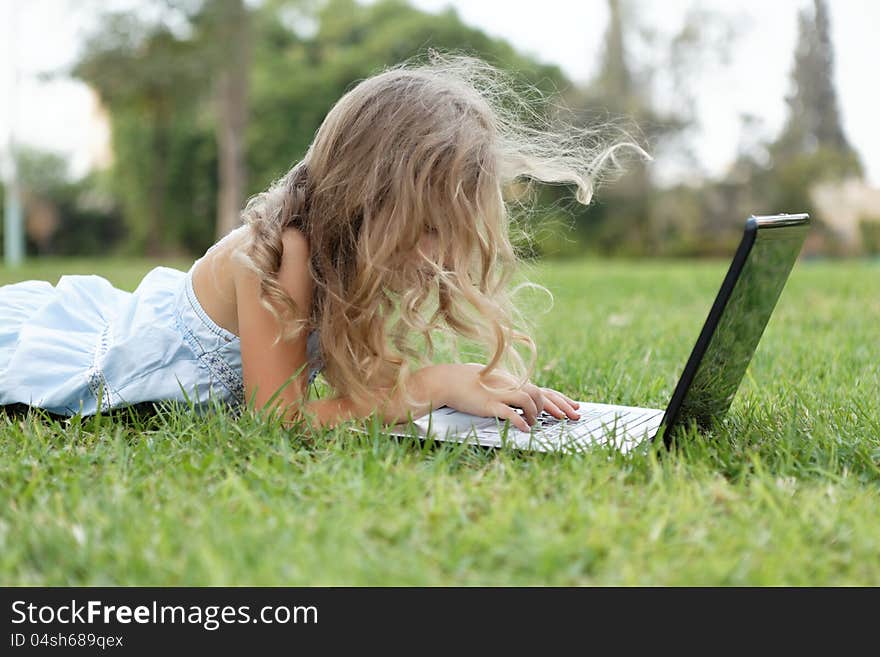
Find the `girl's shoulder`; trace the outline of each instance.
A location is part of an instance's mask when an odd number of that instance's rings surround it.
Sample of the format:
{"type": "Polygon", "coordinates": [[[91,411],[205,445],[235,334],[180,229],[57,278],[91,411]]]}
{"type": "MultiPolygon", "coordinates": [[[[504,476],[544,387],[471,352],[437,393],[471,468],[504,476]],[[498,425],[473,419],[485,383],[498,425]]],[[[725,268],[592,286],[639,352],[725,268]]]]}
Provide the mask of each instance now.
{"type": "MultiPolygon", "coordinates": [[[[260,294],[260,275],[243,256],[248,247],[250,235],[249,226],[242,226],[228,234],[208,249],[193,270],[193,286],[197,297],[207,313],[217,324],[235,334],[240,336],[238,316],[240,295],[257,298],[260,294]]],[[[310,254],[308,240],[302,232],[294,228],[288,228],[283,231],[281,239],[282,259],[277,275],[278,282],[299,308],[310,308],[313,286],[308,264],[310,254]]]]}
{"type": "MultiPolygon", "coordinates": [[[[281,235],[281,262],[277,275],[278,283],[300,308],[308,308],[311,301],[313,287],[309,266],[310,250],[308,240],[304,233],[292,226],[284,229],[281,235]]],[[[253,270],[251,263],[244,259],[232,256],[230,260],[230,268],[236,290],[244,290],[249,294],[256,293],[259,288],[259,274],[253,270]]],[[[242,249],[247,248],[248,241],[244,240],[237,246],[242,249]]]]}
{"type": "Polygon", "coordinates": [[[236,335],[239,335],[236,301],[237,269],[241,266],[235,255],[244,243],[245,232],[239,228],[229,233],[206,250],[205,254],[193,265],[191,274],[194,293],[200,304],[211,319],[220,326],[236,335]]]}
{"type": "Polygon", "coordinates": [[[300,230],[292,226],[285,228],[282,232],[282,241],[284,249],[282,256],[283,260],[286,254],[287,258],[299,260],[305,259],[307,263],[310,252],[308,237],[300,230]]]}
{"type": "Polygon", "coordinates": [[[298,229],[293,227],[288,227],[282,233],[282,257],[278,275],[278,282],[291,297],[299,308],[310,308],[313,289],[313,282],[309,268],[310,252],[308,237],[298,229]]]}

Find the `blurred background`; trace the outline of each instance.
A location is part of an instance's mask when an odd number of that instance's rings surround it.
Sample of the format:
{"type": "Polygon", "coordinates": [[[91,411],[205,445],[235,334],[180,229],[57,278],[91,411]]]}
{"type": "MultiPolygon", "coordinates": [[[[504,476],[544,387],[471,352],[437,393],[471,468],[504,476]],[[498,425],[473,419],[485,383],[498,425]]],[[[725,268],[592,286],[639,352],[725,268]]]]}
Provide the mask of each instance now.
{"type": "Polygon", "coordinates": [[[612,0],[123,0],[0,0],[0,137],[4,255],[8,265],[30,256],[145,256],[169,258],[195,257],[236,224],[244,203],[301,158],[327,111],[352,84],[430,47],[478,55],[541,90],[553,108],[565,108],[567,119],[587,126],[610,121],[629,126],[655,158],[653,162],[630,161],[626,175],[603,185],[589,209],[576,204],[571,188],[546,187],[536,190],[536,209],[523,219],[532,222],[538,239],[522,247],[533,257],[614,256],[729,256],[749,215],[809,211],[817,224],[804,251],[810,256],[861,257],[880,254],[880,128],[876,122],[879,3],[869,0],[686,1],[612,0]]]}

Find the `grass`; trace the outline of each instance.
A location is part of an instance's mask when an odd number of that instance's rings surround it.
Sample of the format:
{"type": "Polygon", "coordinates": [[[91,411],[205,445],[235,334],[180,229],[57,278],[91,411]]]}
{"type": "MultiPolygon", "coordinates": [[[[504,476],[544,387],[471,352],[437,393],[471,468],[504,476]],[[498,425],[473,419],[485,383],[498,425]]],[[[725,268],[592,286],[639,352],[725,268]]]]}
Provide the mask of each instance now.
{"type": "MultiPolygon", "coordinates": [[[[38,415],[0,419],[0,585],[880,585],[880,426],[880,266],[875,262],[800,262],[795,269],[724,424],[704,435],[689,433],[674,453],[645,449],[625,456],[601,450],[577,456],[496,451],[451,444],[430,445],[348,430],[288,432],[248,414],[238,420],[223,412],[203,417],[172,411],[147,419],[78,418],[58,423],[38,415]]],[[[664,408],[726,268],[724,262],[587,262],[542,264],[534,278],[551,288],[557,300],[551,312],[535,317],[539,357],[538,384],[561,390],[577,399],[664,408]]],[[[94,271],[131,290],[151,264],[144,262],[48,262],[16,272],[0,271],[0,282],[94,271]]]]}

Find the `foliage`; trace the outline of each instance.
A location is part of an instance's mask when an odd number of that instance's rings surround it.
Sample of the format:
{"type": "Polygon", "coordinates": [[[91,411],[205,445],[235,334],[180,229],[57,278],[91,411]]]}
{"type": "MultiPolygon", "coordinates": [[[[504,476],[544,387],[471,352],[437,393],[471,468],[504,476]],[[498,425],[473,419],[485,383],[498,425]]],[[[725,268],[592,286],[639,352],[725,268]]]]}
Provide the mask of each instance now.
{"type": "MultiPolygon", "coordinates": [[[[114,154],[114,180],[130,231],[131,249],[155,254],[173,246],[181,238],[177,229],[185,218],[172,212],[191,191],[188,187],[189,176],[174,176],[173,165],[177,149],[188,146],[194,136],[185,132],[198,124],[194,112],[208,76],[205,62],[191,40],[178,36],[166,23],[148,24],[136,15],[125,13],[105,14],[100,30],[88,42],[84,53],[72,72],[94,87],[111,113],[114,154]]],[[[199,175],[211,175],[206,170],[199,175]]]]}
{"type": "MultiPolygon", "coordinates": [[[[214,240],[213,226],[217,210],[217,114],[212,102],[212,86],[208,83],[226,53],[217,36],[216,2],[169,3],[192,29],[179,34],[164,22],[150,24],[133,15],[107,14],[73,72],[96,88],[111,112],[115,161],[112,175],[114,190],[122,202],[131,237],[130,250],[156,253],[182,247],[198,254],[214,240]]],[[[330,0],[313,5],[295,2],[268,1],[253,8],[254,49],[250,85],[250,120],[246,135],[247,196],[260,191],[302,157],[318,126],[335,101],[355,82],[432,47],[476,53],[548,93],[567,82],[558,67],[542,65],[515,52],[510,45],[465,25],[451,8],[435,17],[398,0],[386,0],[365,6],[351,0],[330,0]],[[292,8],[316,22],[316,33],[302,37],[289,21],[292,8]]]]}
{"type": "MultiPolygon", "coordinates": [[[[697,175],[701,172],[690,145],[697,119],[691,81],[699,70],[723,61],[737,32],[735,16],[694,7],[688,11],[679,30],[662,39],[640,20],[640,0],[608,0],[610,18],[598,72],[588,85],[574,86],[556,66],[545,65],[462,21],[453,8],[431,15],[400,0],[381,0],[368,5],[352,0],[265,0],[248,4],[249,78],[246,100],[218,102],[218,89],[232,57],[229,14],[239,0],[166,0],[153,17],[106,12],[72,72],[97,90],[109,113],[113,133],[114,166],[99,179],[114,211],[102,221],[106,226],[122,220],[121,231],[127,252],[201,254],[215,239],[220,214],[228,218],[229,196],[220,192],[245,180],[237,194],[246,198],[261,191],[302,157],[322,120],[338,98],[360,80],[430,48],[473,53],[515,74],[516,78],[539,89],[548,110],[615,140],[626,135],[658,158],[654,165],[632,155],[624,160],[624,175],[601,181],[596,200],[588,209],[577,204],[566,187],[542,186],[525,194],[535,207],[513,207],[537,238],[517,246],[523,255],[568,257],[587,252],[609,255],[703,255],[729,252],[748,214],[815,211],[810,201],[810,185],[862,173],[860,160],[843,134],[832,77],[833,53],[826,2],[818,0],[798,15],[799,35],[792,69],[788,119],[778,137],[742,152],[726,176],[702,182],[662,186],[656,175],[661,163],[682,162],[697,175]],[[229,136],[245,107],[250,117],[243,135],[229,136]],[[657,91],[663,87],[675,101],[660,107],[657,91]],[[243,138],[244,161],[228,163],[243,138]]],[[[77,239],[55,241],[75,247],[77,239]]]]}
{"type": "Polygon", "coordinates": [[[818,148],[824,148],[852,155],[852,149],[843,132],[833,79],[834,57],[828,10],[825,0],[814,0],[812,14],[806,9],[800,10],[798,18],[798,37],[791,77],[792,92],[785,98],[789,109],[786,125],[772,147],[777,159],[808,153],[818,148]]]}
{"type": "Polygon", "coordinates": [[[567,81],[557,66],[542,65],[516,53],[509,44],[465,25],[451,8],[437,15],[428,14],[399,0],[385,0],[366,6],[352,0],[331,0],[322,4],[316,15],[317,31],[307,39],[284,27],[280,14],[264,11],[258,16],[257,33],[271,35],[256,40],[252,114],[261,118],[250,123],[248,138],[249,165],[253,175],[248,188],[252,194],[260,191],[302,157],[317,128],[336,100],[356,83],[388,66],[424,53],[430,48],[476,53],[491,63],[514,72],[515,76],[534,84],[546,94],[567,81]]]}
{"type": "Polygon", "coordinates": [[[863,217],[859,222],[859,228],[861,233],[863,245],[866,253],[873,256],[880,256],[880,217],[863,217]]]}
{"type": "Polygon", "coordinates": [[[856,154],[851,151],[844,152],[826,147],[822,147],[813,151],[784,157],[778,156],[766,163],[744,156],[734,167],[731,178],[725,183],[715,184],[716,209],[720,217],[724,217],[728,226],[740,225],[743,218],[752,214],[775,214],[781,212],[809,212],[815,225],[814,230],[823,234],[827,249],[833,249],[834,235],[828,231],[810,196],[810,189],[819,182],[840,181],[861,173],[861,166],[856,154]]]}
{"type": "MultiPolygon", "coordinates": [[[[687,73],[695,68],[707,46],[707,38],[718,19],[709,13],[688,14],[680,30],[662,47],[646,42],[636,0],[608,0],[609,18],[601,62],[594,78],[586,87],[570,89],[565,98],[580,125],[602,129],[610,136],[636,142],[653,154],[661,154],[672,149],[687,150],[685,135],[695,123],[692,104],[682,103],[670,108],[660,108],[653,93],[661,79],[673,78],[676,96],[684,97],[688,94],[687,73]],[[657,58],[668,58],[667,66],[661,68],[654,62],[633,57],[632,52],[647,45],[657,58]]],[[[631,153],[624,160],[624,172],[620,177],[605,181],[594,205],[585,209],[568,204],[582,249],[606,255],[660,254],[667,248],[660,238],[668,232],[664,217],[658,217],[655,209],[662,198],[675,198],[675,193],[665,194],[653,180],[653,166],[631,153]]],[[[669,245],[673,252],[682,245],[669,245]]]]}
{"type": "Polygon", "coordinates": [[[212,128],[197,115],[181,114],[169,126],[159,127],[144,123],[138,116],[123,112],[113,117],[115,161],[111,177],[116,194],[123,201],[132,234],[127,248],[133,252],[149,251],[154,253],[182,248],[192,253],[203,252],[213,241],[213,225],[216,208],[216,148],[212,128]],[[157,213],[161,214],[162,237],[156,246],[148,247],[154,212],[150,203],[158,203],[157,213]],[[157,199],[154,195],[155,169],[160,166],[164,168],[163,179],[167,181],[164,194],[157,199]],[[153,147],[160,139],[164,144],[160,156],[153,147]]]}
{"type": "Polygon", "coordinates": [[[863,171],[859,156],[850,146],[843,133],[833,81],[833,46],[831,42],[828,12],[824,0],[814,0],[812,11],[804,9],[798,15],[799,32],[791,75],[791,93],[787,96],[788,114],[783,130],[770,143],[761,143],[741,153],[725,178],[706,185],[706,198],[719,226],[733,239],[734,228],[739,227],[745,217],[754,214],[809,212],[815,225],[814,231],[828,253],[837,252],[839,239],[828,226],[811,199],[811,189],[819,183],[841,181],[849,177],[862,177],[863,171]]]}
{"type": "MultiPolygon", "coordinates": [[[[33,214],[38,207],[56,225],[40,239],[33,226],[25,229],[26,253],[33,255],[92,255],[105,254],[117,247],[125,239],[125,229],[120,212],[109,189],[109,179],[105,173],[93,172],[79,180],[70,178],[66,159],[61,155],[26,146],[18,146],[16,150],[16,161],[24,215],[33,214]]],[[[4,227],[0,224],[0,237],[4,227]]]]}

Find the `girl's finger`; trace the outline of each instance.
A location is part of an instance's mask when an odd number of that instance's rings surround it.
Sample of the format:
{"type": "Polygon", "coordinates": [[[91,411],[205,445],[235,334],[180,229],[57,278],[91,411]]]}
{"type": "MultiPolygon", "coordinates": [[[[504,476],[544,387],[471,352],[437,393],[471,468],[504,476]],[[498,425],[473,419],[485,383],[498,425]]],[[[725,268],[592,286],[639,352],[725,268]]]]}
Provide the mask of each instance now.
{"type": "Polygon", "coordinates": [[[549,389],[545,389],[546,395],[556,403],[561,408],[562,408],[571,419],[579,419],[579,414],[574,410],[574,406],[570,404],[568,398],[556,391],[549,389]]]}
{"type": "Polygon", "coordinates": [[[545,397],[544,410],[552,415],[558,419],[563,419],[567,414],[557,406],[549,397],[545,397]]]}
{"type": "Polygon", "coordinates": [[[579,403],[573,400],[567,396],[557,391],[552,391],[556,394],[562,397],[568,403],[575,408],[579,407],[579,403]]]}
{"type": "Polygon", "coordinates": [[[538,407],[533,399],[528,393],[523,390],[519,390],[508,397],[505,401],[509,404],[517,406],[523,410],[523,416],[528,424],[531,425],[537,421],[538,407]]]}
{"type": "Polygon", "coordinates": [[[531,396],[536,408],[536,412],[540,412],[540,410],[544,408],[544,397],[543,390],[533,384],[529,383],[523,389],[531,396]]]}
{"type": "Polygon", "coordinates": [[[531,430],[525,420],[511,407],[501,402],[497,402],[494,408],[493,413],[500,419],[506,419],[510,421],[513,426],[522,431],[527,433],[531,430]]]}

